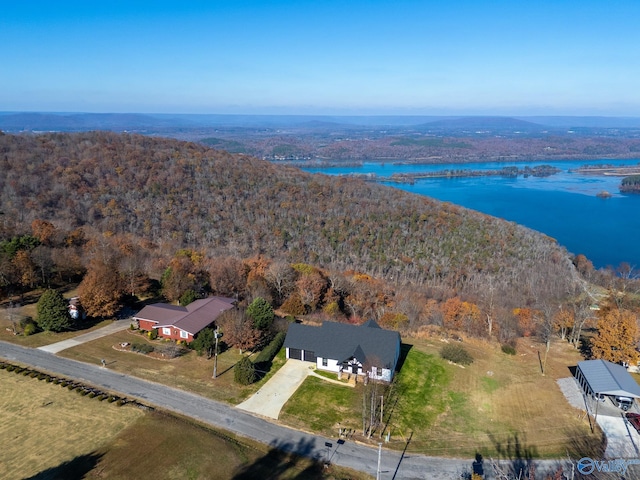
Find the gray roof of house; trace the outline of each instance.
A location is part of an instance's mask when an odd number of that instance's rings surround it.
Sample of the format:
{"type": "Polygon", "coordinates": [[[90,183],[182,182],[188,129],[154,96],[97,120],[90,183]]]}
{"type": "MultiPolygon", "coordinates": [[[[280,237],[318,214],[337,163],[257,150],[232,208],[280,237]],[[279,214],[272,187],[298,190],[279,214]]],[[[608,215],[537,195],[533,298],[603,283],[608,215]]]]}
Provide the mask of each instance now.
{"type": "Polygon", "coordinates": [[[640,398],[640,386],[623,366],[599,359],[578,362],[578,367],[581,371],[594,392],[614,396],[625,396],[635,398],[640,398]]]}
{"type": "Polygon", "coordinates": [[[295,323],[290,325],[287,334],[284,345],[290,348],[295,348],[314,352],[316,356],[332,359],[342,362],[346,361],[354,357],[364,365],[388,368],[395,368],[400,342],[399,332],[381,329],[375,321],[371,320],[359,326],[334,322],[325,322],[319,327],[304,325],[295,323]]]}
{"type": "Polygon", "coordinates": [[[220,314],[234,306],[235,299],[220,297],[209,297],[207,298],[194,301],[185,307],[161,303],[146,306],[133,318],[149,320],[157,322],[154,328],[174,326],[190,333],[194,335],[212,323],[220,314]]]}

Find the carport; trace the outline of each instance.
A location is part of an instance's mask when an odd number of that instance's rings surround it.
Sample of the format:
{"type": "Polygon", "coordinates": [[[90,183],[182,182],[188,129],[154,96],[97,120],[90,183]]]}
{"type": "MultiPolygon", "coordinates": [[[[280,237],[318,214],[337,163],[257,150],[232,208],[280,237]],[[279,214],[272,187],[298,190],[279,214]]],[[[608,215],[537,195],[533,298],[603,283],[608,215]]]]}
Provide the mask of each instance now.
{"type": "Polygon", "coordinates": [[[640,398],[640,386],[623,366],[599,359],[578,362],[576,373],[576,379],[584,392],[589,395],[595,398],[599,398],[603,395],[615,397],[627,397],[633,399],[640,398]]]}

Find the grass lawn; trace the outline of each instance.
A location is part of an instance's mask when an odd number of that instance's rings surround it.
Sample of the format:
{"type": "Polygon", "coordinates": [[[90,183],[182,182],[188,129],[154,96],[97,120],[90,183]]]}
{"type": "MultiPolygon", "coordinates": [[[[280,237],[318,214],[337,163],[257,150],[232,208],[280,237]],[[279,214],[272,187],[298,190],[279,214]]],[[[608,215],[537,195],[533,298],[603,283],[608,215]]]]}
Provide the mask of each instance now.
{"type": "MultiPolygon", "coordinates": [[[[438,354],[444,343],[437,340],[406,339],[408,352],[394,388],[396,393],[385,398],[385,420],[392,439],[389,447],[402,449],[411,437],[408,451],[440,456],[473,457],[477,451],[486,457],[510,458],[515,457],[565,457],[568,452],[578,458],[601,452],[601,433],[591,434],[588,422],[580,412],[569,405],[556,384],[556,379],[571,376],[568,367],[582,359],[574,349],[559,341],[553,344],[547,360],[546,376],[541,374],[537,351],[544,355],[543,346],[530,339],[523,339],[515,356],[505,355],[498,346],[472,340],[462,344],[476,360],[469,366],[463,367],[442,360],[438,354]]],[[[355,429],[355,437],[361,439],[363,385],[352,389],[324,383],[321,379],[310,377],[284,407],[280,420],[294,426],[335,435],[338,427],[355,429]]]]}
{"type": "Polygon", "coordinates": [[[115,350],[113,346],[124,342],[157,345],[161,344],[162,340],[152,341],[137,331],[126,330],[62,351],[58,355],[80,361],[100,365],[101,359],[106,359],[108,368],[117,371],[192,392],[209,398],[234,404],[238,404],[262,386],[285,361],[283,350],[274,360],[270,372],[259,382],[249,386],[241,386],[234,381],[233,366],[242,358],[237,349],[230,349],[218,355],[217,379],[212,379],[214,360],[199,355],[194,351],[190,351],[184,356],[169,360],[158,359],[135,353],[115,350]]]}
{"type": "Polygon", "coordinates": [[[272,448],[234,437],[185,419],[159,412],[145,413],[131,406],[120,407],[83,396],[64,388],[32,378],[0,370],[0,436],[3,446],[0,450],[0,478],[9,480],[33,477],[40,478],[130,479],[134,478],[247,480],[257,478],[300,479],[368,479],[366,475],[333,466],[326,469],[308,459],[285,454],[272,448]]]}

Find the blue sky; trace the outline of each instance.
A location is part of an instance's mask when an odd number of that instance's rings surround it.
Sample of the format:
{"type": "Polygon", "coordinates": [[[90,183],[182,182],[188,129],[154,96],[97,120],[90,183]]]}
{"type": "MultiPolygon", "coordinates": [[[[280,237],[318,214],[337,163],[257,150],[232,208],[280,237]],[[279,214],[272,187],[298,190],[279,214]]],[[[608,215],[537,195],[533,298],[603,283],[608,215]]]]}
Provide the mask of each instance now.
{"type": "Polygon", "coordinates": [[[57,1],[3,2],[0,18],[0,42],[3,46],[0,67],[0,111],[200,113],[568,115],[640,116],[640,2],[636,0],[437,1],[335,0],[289,1],[280,0],[138,1],[57,1]]]}

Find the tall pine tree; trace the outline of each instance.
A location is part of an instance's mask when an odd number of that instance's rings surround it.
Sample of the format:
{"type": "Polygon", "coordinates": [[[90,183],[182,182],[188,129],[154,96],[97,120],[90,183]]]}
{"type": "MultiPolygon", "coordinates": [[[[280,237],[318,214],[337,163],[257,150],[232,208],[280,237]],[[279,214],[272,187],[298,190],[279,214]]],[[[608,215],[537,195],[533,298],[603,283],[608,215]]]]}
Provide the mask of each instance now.
{"type": "Polygon", "coordinates": [[[47,289],[40,298],[37,305],[37,321],[39,325],[43,330],[57,332],[70,328],[73,323],[72,319],[69,314],[67,302],[63,297],[61,293],[55,290],[47,289]]]}

